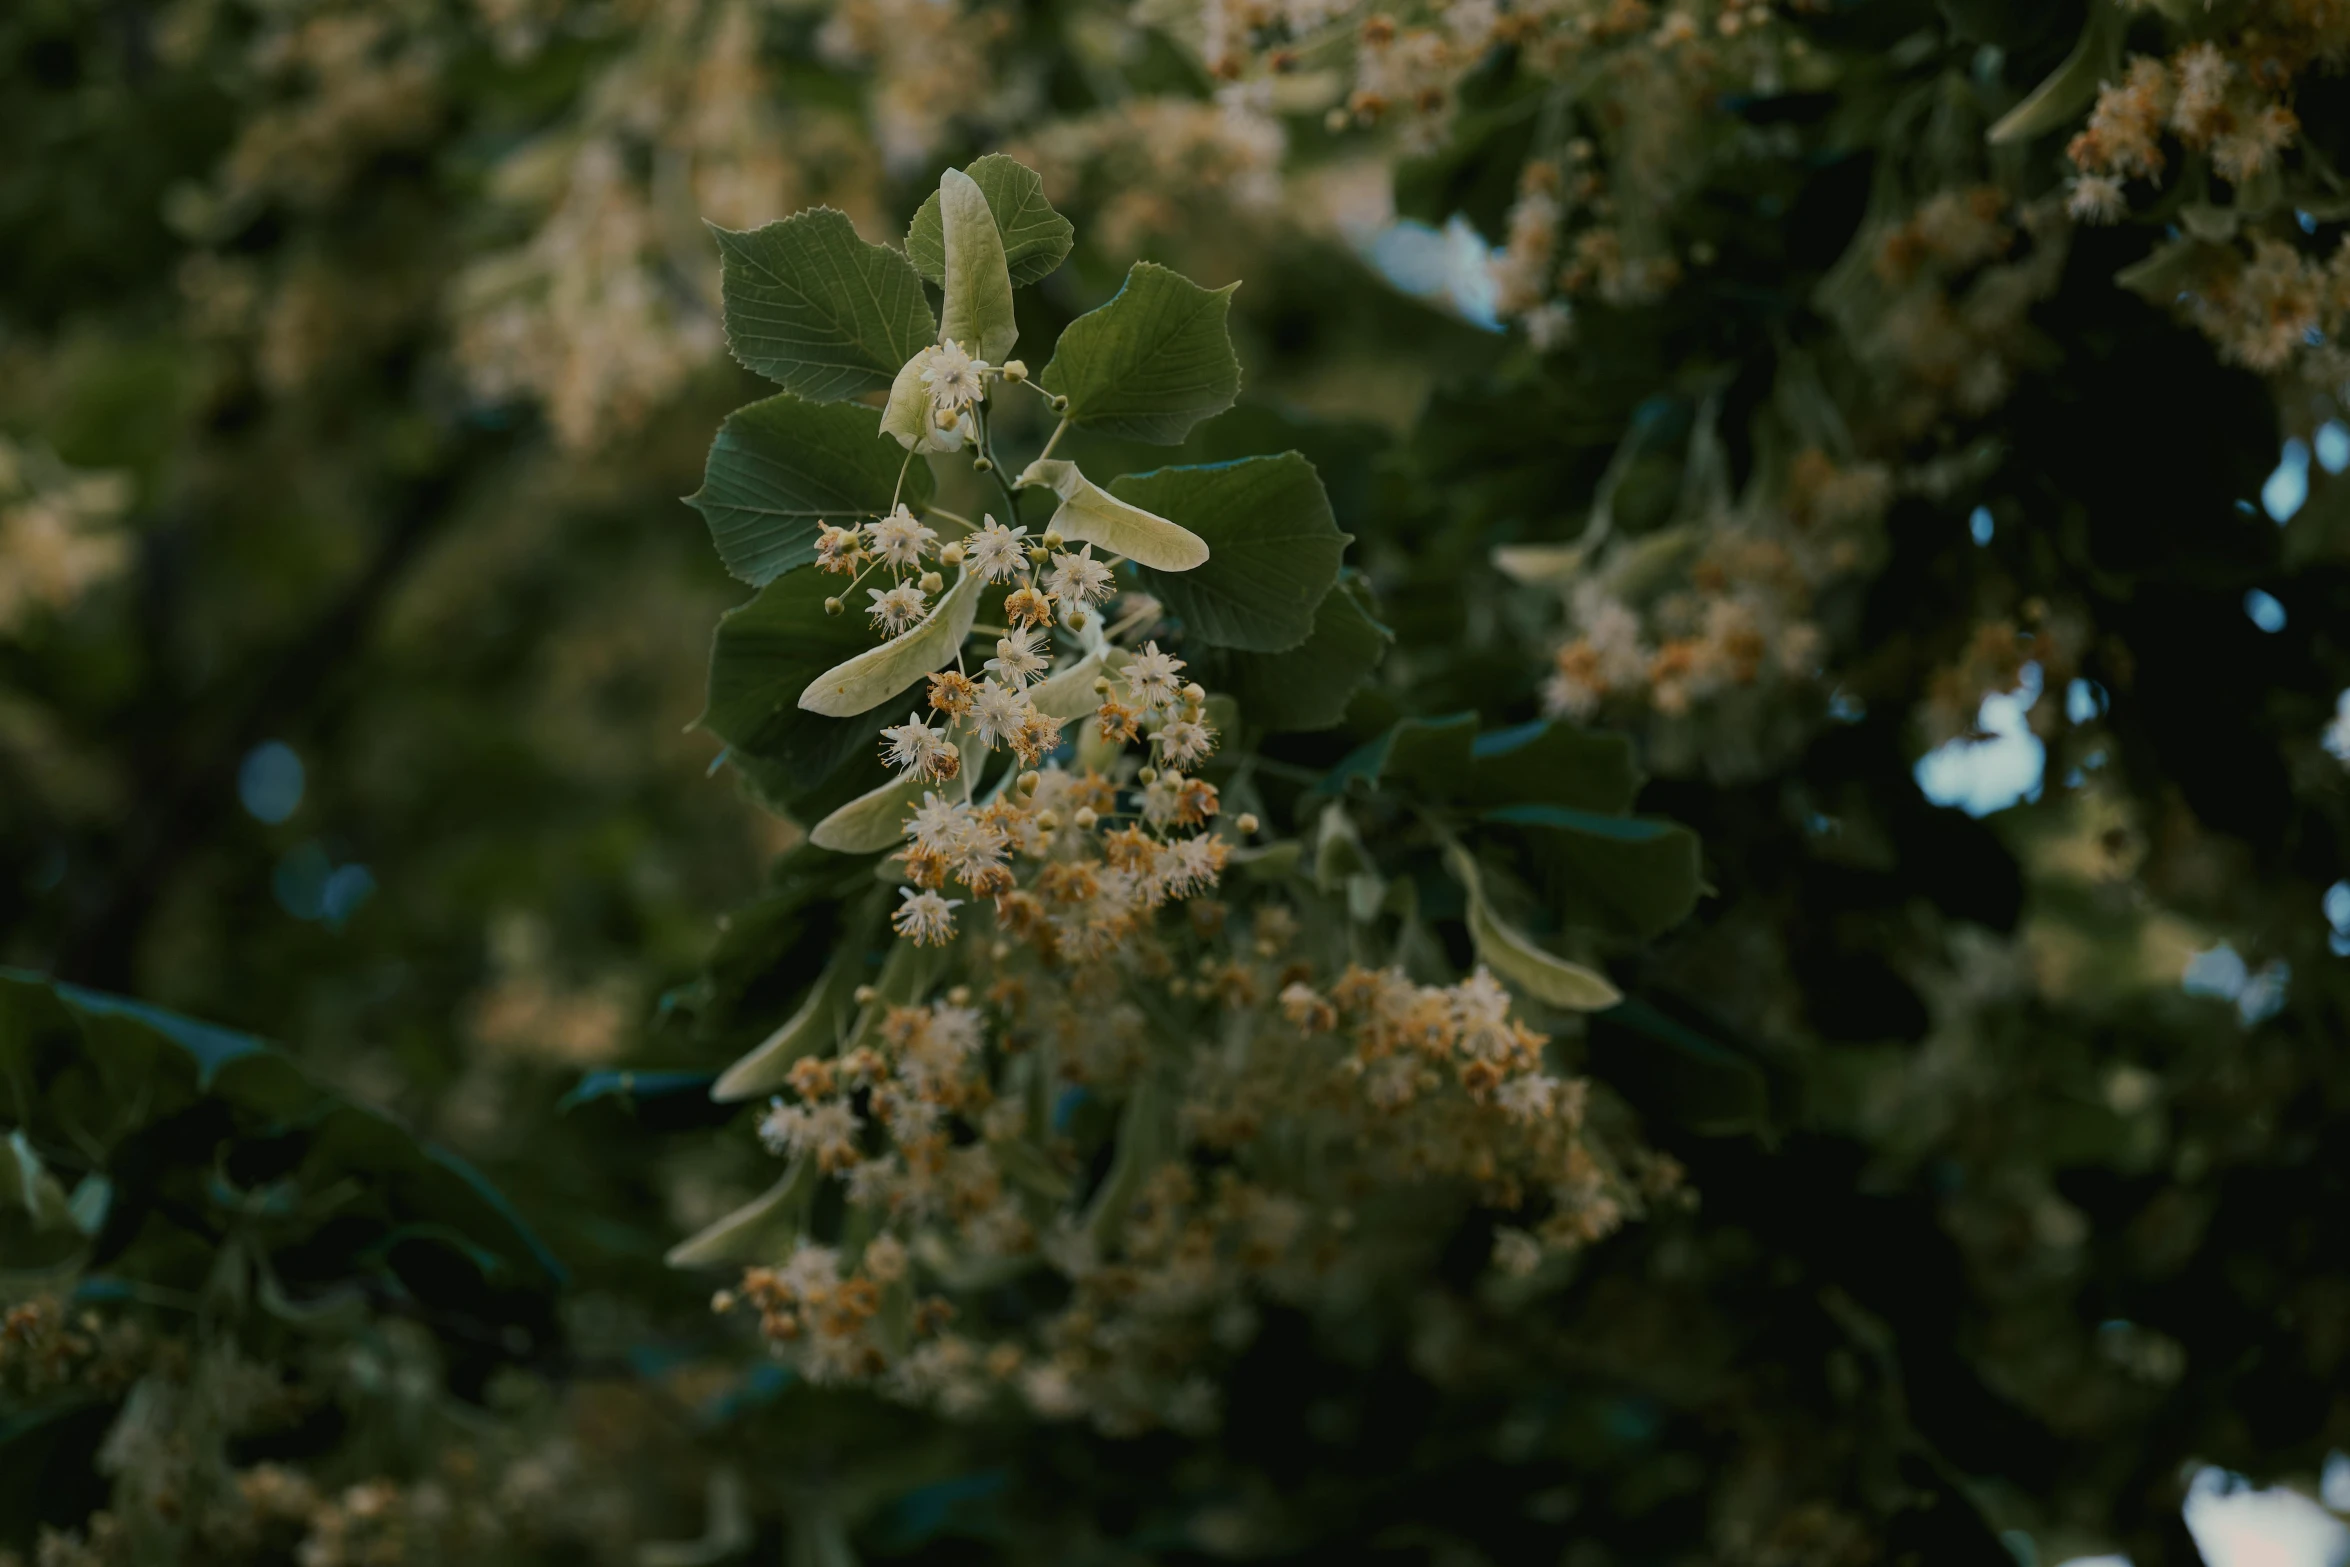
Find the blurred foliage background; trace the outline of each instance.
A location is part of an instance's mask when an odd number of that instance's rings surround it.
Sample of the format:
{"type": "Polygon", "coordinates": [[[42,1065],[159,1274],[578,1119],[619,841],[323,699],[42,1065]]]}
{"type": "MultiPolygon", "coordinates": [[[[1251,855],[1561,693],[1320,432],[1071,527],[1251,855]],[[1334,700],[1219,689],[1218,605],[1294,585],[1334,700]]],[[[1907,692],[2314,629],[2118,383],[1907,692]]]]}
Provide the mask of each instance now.
{"type": "Polygon", "coordinates": [[[915,0],[17,0],[0,28],[0,938],[13,1169],[0,1354],[0,1545],[33,1562],[607,1560],[1699,1562],[2196,1561],[2183,1507],[2224,1470],[2309,1486],[2350,1439],[2350,1267],[2343,1250],[2350,926],[2350,446],[2338,353],[2347,16],[2319,0],[2089,6],[2000,0],[1373,6],[915,0]],[[1652,779],[1640,803],[1701,835],[1710,895],[1673,930],[1620,929],[1604,947],[1632,1000],[1574,1046],[1688,1171],[1696,1203],[1609,1240],[1533,1301],[1497,1305],[1451,1275],[1347,1345],[1274,1321],[1236,1372],[1220,1433],[1114,1440],[1048,1424],[946,1422],[794,1383],[706,1310],[711,1281],[661,1266],[668,1245],[766,1184],[748,1128],[705,1100],[706,1078],[784,1013],[820,934],[722,918],[763,893],[801,828],[757,805],[695,730],[711,624],[738,598],[686,507],[716,420],[755,391],[724,354],[708,220],[741,228],[823,201],[890,241],[946,163],[1000,148],[1035,164],[1084,243],[1037,294],[1056,325],[1105,298],[1136,255],[1230,282],[1247,393],[1186,455],[1297,446],[1317,461],[1396,646],[1337,730],[1273,741],[1274,760],[1316,774],[1405,715],[1561,716],[1635,736],[1652,779]]]}

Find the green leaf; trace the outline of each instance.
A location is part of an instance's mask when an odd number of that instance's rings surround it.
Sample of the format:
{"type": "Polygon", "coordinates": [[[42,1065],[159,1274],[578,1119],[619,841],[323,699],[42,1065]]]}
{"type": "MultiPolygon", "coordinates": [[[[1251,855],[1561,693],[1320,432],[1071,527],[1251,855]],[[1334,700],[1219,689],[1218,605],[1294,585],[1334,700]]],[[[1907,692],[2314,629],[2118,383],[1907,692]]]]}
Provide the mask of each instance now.
{"type": "Polygon", "coordinates": [[[1368,591],[1358,579],[1344,579],[1321,599],[1311,636],[1295,650],[1271,654],[1251,654],[1204,647],[1192,657],[1203,681],[1234,698],[1249,721],[1273,732],[1327,729],[1343,721],[1351,698],[1380,662],[1394,636],[1371,613],[1368,591]]]}
{"type": "Polygon", "coordinates": [[[937,327],[916,272],[901,252],[860,239],[846,214],[819,207],[748,232],[712,227],[721,252],[725,330],[730,351],[740,364],[807,398],[830,402],[887,387],[907,358],[937,340],[937,327]]]}
{"type": "Polygon", "coordinates": [[[870,747],[882,721],[881,717],[833,718],[800,708],[799,696],[819,675],[874,644],[866,619],[853,613],[827,616],[822,606],[842,580],[807,570],[781,576],[721,619],[713,644],[706,706],[700,722],[736,751],[767,764],[768,780],[791,796],[816,789],[848,760],[870,747]]]}
{"type": "Polygon", "coordinates": [[[550,1292],[564,1272],[501,1195],[463,1160],[417,1139],[382,1115],[338,1099],[313,1085],[290,1059],[257,1040],[139,1003],[0,969],[0,1102],[22,1121],[1,1153],[13,1178],[0,1178],[39,1218],[96,1234],[91,1256],[125,1276],[191,1286],[183,1265],[217,1251],[217,1233],[203,1205],[247,1199],[220,1180],[220,1160],[238,1145],[266,1139],[282,1150],[272,1245],[302,1251],[305,1276],[325,1277],[337,1266],[364,1272],[370,1256],[404,1233],[430,1227],[456,1239],[507,1278],[550,1292]],[[83,1168],[64,1212],[55,1212],[63,1184],[35,1150],[68,1151],[83,1168]],[[327,1210],[305,1197],[342,1190],[326,1229],[327,1210]],[[178,1193],[167,1208],[157,1202],[159,1190],[178,1193]]]}
{"type": "Polygon", "coordinates": [[[1479,959],[1506,983],[1546,1005],[1568,1010],[1593,1011],[1612,1007],[1624,998],[1602,974],[1549,953],[1495,914],[1487,903],[1474,859],[1456,843],[1447,848],[1447,863],[1467,894],[1467,925],[1479,959]]]}
{"type": "Polygon", "coordinates": [[[724,421],[707,457],[702,488],[686,501],[703,514],[720,557],[733,576],[755,587],[812,561],[820,525],[885,515],[895,494],[912,507],[927,503],[935,485],[927,462],[913,462],[881,440],[878,413],[855,405],[814,403],[785,392],[737,410],[724,421]]]}
{"type": "Polygon", "coordinates": [[[966,175],[951,169],[942,174],[940,191],[946,259],[941,341],[953,341],[978,358],[1000,365],[1017,341],[1010,280],[1002,240],[979,186],[966,175]]]}
{"type": "Polygon", "coordinates": [[[1053,359],[1039,377],[1040,385],[1069,399],[1068,418],[1078,428],[1164,445],[1180,444],[1195,424],[1232,406],[1240,387],[1240,368],[1226,327],[1233,284],[1218,290],[1204,290],[1171,270],[1148,262],[1137,262],[1119,293],[1104,305],[1072,322],[1062,334],[1053,359]]]}
{"type": "Polygon", "coordinates": [[[1209,558],[1195,570],[1176,575],[1144,568],[1144,585],[1182,619],[1186,633],[1217,645],[1259,652],[1282,652],[1301,646],[1313,631],[1315,611],[1336,580],[1348,536],[1338,528],[1316,469],[1297,452],[1217,464],[1168,468],[1120,477],[1110,485],[1111,494],[1169,519],[1205,541],[1209,558]]]}
{"type": "Polygon", "coordinates": [[[1628,810],[1645,778],[1634,760],[1630,738],[1619,734],[1586,730],[1562,721],[1544,720],[1478,735],[1471,749],[1469,801],[1484,808],[1524,802],[1558,805],[1584,811],[1617,814],[1628,810]]]}
{"type": "Polygon", "coordinates": [[[1405,718],[1340,761],[1317,786],[1323,791],[1338,792],[1357,779],[1372,788],[1392,784],[1412,791],[1424,805],[1453,801],[1468,782],[1479,721],[1474,711],[1429,718],[1405,718]]]}
{"type": "Polygon", "coordinates": [[[968,636],[978,609],[983,585],[978,575],[965,570],[934,604],[925,619],[895,639],[867,649],[814,677],[798,696],[798,705],[809,711],[841,719],[869,712],[953,658],[968,636]]]}
{"type": "MultiPolygon", "coordinates": [[[[1057,269],[1072,248],[1074,228],[1046,200],[1040,175],[1004,154],[987,154],[963,170],[983,192],[1000,235],[1012,285],[1016,287],[1033,284],[1057,269]]],[[[943,285],[947,266],[938,193],[932,192],[915,215],[906,236],[905,253],[919,273],[932,284],[943,285]]]]}
{"type": "Polygon", "coordinates": [[[1117,497],[1086,479],[1073,462],[1040,458],[1019,476],[1018,487],[1047,487],[1062,498],[1047,528],[1073,541],[1095,543],[1111,554],[1123,556],[1164,573],[1194,570],[1211,558],[1207,542],[1175,523],[1117,497]]]}
{"type": "Polygon", "coordinates": [[[1606,815],[1547,804],[1519,804],[1484,811],[1482,821],[1520,829],[1544,872],[1562,921],[1646,940],[1679,923],[1693,908],[1701,890],[1701,845],[1696,835],[1680,825],[1656,819],[1606,815]]]}

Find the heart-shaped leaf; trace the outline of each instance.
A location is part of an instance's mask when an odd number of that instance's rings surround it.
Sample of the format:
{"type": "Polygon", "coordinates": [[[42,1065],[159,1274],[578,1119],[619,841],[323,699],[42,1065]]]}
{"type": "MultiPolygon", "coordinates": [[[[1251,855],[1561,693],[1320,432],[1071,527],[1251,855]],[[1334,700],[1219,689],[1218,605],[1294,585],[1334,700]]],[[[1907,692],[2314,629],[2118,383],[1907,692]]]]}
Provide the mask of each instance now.
{"type": "Polygon", "coordinates": [[[819,207],[748,232],[713,227],[721,253],[724,323],[729,350],[743,366],[811,400],[832,401],[887,387],[913,353],[937,341],[937,327],[917,273],[901,252],[862,240],[844,213],[819,207]]]}
{"type": "Polygon", "coordinates": [[[786,392],[739,409],[724,421],[707,457],[703,487],[686,501],[703,514],[721,559],[733,576],[755,587],[814,560],[817,534],[826,521],[847,525],[888,513],[894,496],[915,507],[927,503],[935,483],[926,463],[907,464],[904,455],[878,440],[878,416],[868,407],[810,402],[786,392]]]}
{"type": "Polygon", "coordinates": [[[1109,486],[1113,495],[1168,519],[1205,541],[1210,557],[1197,568],[1178,575],[1144,569],[1144,585],[1182,619],[1186,632],[1209,643],[1261,653],[1296,649],[1313,633],[1317,608],[1335,581],[1349,536],[1339,530],[1314,465],[1296,452],[1208,465],[1168,468],[1120,477],[1109,486]]]}
{"type": "Polygon", "coordinates": [[[1240,386],[1240,368],[1226,327],[1233,284],[1218,290],[1203,289],[1165,267],[1138,261],[1117,296],[1069,324],[1039,380],[1047,390],[1068,397],[1067,417],[1075,427],[1162,445],[1181,444],[1195,424],[1233,406],[1240,386]]]}

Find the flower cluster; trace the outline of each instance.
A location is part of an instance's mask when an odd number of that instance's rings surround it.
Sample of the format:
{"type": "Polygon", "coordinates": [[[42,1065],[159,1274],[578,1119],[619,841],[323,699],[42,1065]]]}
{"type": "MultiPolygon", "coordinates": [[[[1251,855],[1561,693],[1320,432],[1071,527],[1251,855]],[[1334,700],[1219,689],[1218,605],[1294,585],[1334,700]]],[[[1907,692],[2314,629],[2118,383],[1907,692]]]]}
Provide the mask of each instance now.
{"type": "Polygon", "coordinates": [[[119,526],[133,496],[130,478],[124,473],[79,471],[68,467],[44,449],[14,442],[0,435],[0,637],[19,632],[39,609],[65,609],[95,586],[119,574],[130,561],[131,539],[119,526]]]}
{"type": "MultiPolygon", "coordinates": [[[[2067,200],[2072,217],[2089,224],[2121,223],[2136,208],[2185,190],[2188,204],[2139,275],[2139,287],[2158,303],[2179,308],[2232,360],[2262,374],[2303,367],[2317,380],[2340,381],[2346,361],[2333,343],[2350,308],[2350,257],[2308,245],[2306,236],[2333,193],[2325,160],[2304,154],[2295,93],[2310,72],[2337,69],[2350,57],[2350,13],[2334,0],[2260,0],[2230,13],[2223,31],[2184,39],[2164,54],[2133,54],[2101,85],[2088,115],[2065,149],[2075,169],[2067,200]],[[2229,187],[2224,206],[2202,196],[2205,173],[2229,187]]],[[[2196,18],[2180,31],[2204,30],[2196,18]]]]}
{"type": "Polygon", "coordinates": [[[925,1004],[884,1005],[865,1044],[800,1061],[760,1127],[771,1149],[841,1183],[849,1213],[837,1243],[802,1237],[780,1263],[753,1267],[716,1304],[753,1313],[775,1350],[816,1381],[862,1383],[960,1415],[1010,1401],[1048,1419],[1086,1418],[1108,1432],[1209,1425],[1217,1415],[1212,1363],[1246,1344],[1260,1299],[1331,1310],[1409,1277],[1419,1253],[1389,1232],[1367,1246],[1356,1230],[1386,1208],[1444,1196],[1503,1214],[1491,1261],[1496,1277],[1525,1277],[1551,1256],[1597,1240],[1679,1185],[1670,1161],[1614,1146],[1589,1123],[1589,1084],[1551,1070],[1545,1040],[1514,1015],[1509,994],[1483,969],[1454,986],[1419,984],[1398,970],[1348,967],[1320,988],[1289,908],[1266,904],[1244,933],[1221,928],[1222,912],[1084,956],[1035,929],[976,950],[968,982],[925,1004]],[[1064,1281],[1064,1304],[1006,1320],[980,1297],[1035,1269],[1064,1281]],[[1116,1105],[1107,1173],[1086,1177],[1116,1105]]]}

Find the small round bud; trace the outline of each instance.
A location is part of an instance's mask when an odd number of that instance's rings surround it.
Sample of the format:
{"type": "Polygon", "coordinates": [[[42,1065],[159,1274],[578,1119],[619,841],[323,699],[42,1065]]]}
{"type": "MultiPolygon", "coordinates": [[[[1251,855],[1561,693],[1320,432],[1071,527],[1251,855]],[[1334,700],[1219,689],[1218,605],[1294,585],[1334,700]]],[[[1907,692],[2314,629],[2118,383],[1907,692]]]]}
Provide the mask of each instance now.
{"type": "Polygon", "coordinates": [[[1062,548],[1066,542],[1062,535],[1053,531],[1047,531],[1040,541],[1044,549],[1051,550],[1057,550],[1062,548]]]}
{"type": "Polygon", "coordinates": [[[1023,360],[1013,359],[1005,362],[1001,369],[1004,378],[1015,383],[1025,382],[1028,376],[1028,370],[1023,360]]]}
{"type": "Polygon", "coordinates": [[[1208,696],[1205,688],[1197,682],[1191,682],[1184,687],[1182,693],[1186,701],[1195,705],[1203,704],[1208,696]]]}
{"type": "Polygon", "coordinates": [[[1029,547],[1026,553],[1031,564],[1041,566],[1046,564],[1048,560],[1048,552],[1045,546],[1040,542],[1029,547]]]}
{"type": "Polygon", "coordinates": [[[1098,814],[1089,807],[1080,807],[1074,814],[1074,824],[1081,830],[1090,830],[1098,824],[1098,814]]]}
{"type": "Polygon", "coordinates": [[[1098,695],[1107,696],[1113,689],[1113,682],[1107,676],[1098,676],[1092,682],[1091,689],[1098,695]]]}
{"type": "Polygon", "coordinates": [[[1253,835],[1258,831],[1261,824],[1258,818],[1252,813],[1242,813],[1236,820],[1235,824],[1240,833],[1244,835],[1253,835]]]}
{"type": "Polygon", "coordinates": [[[1011,955],[1012,945],[1006,940],[1000,938],[991,944],[989,951],[992,959],[1000,963],[1011,955]]]}
{"type": "Polygon", "coordinates": [[[1146,765],[1139,769],[1136,775],[1138,781],[1147,786],[1156,781],[1159,772],[1154,766],[1146,765]]]}
{"type": "Polygon", "coordinates": [[[943,430],[950,430],[955,427],[958,417],[955,411],[944,408],[934,409],[933,420],[937,427],[943,430]]]}
{"type": "Polygon", "coordinates": [[[966,1006],[970,1003],[972,996],[971,988],[966,984],[959,984],[948,989],[947,996],[949,1003],[956,1006],[966,1006]]]}
{"type": "Polygon", "coordinates": [[[1057,413],[1066,412],[1070,403],[1066,396],[1056,394],[1052,398],[1049,406],[1057,413]]]}
{"type": "Polygon", "coordinates": [[[1041,775],[1036,769],[1029,769],[1020,774],[1017,781],[1020,789],[1023,793],[1033,793],[1041,781],[1041,775]]]}
{"type": "Polygon", "coordinates": [[[843,613],[845,609],[845,605],[842,599],[836,596],[826,597],[823,604],[824,612],[829,616],[837,616],[843,613]]]}
{"type": "Polygon", "coordinates": [[[877,989],[871,984],[857,986],[853,994],[855,1001],[861,1005],[870,1003],[874,1000],[878,993],[877,989]]]}
{"type": "Polygon", "coordinates": [[[984,455],[974,456],[972,467],[974,471],[982,473],[993,472],[994,464],[984,455]]]}
{"type": "Polygon", "coordinates": [[[950,543],[941,550],[939,558],[942,564],[951,567],[959,566],[963,562],[964,554],[961,543],[950,543]]]}
{"type": "Polygon", "coordinates": [[[1172,997],[1181,998],[1186,996],[1190,989],[1189,983],[1179,975],[1170,979],[1167,986],[1168,992],[1172,997]]]}
{"type": "Polygon", "coordinates": [[[943,577],[936,571],[924,572],[918,580],[918,586],[925,595],[935,595],[943,589],[943,577]]]}
{"type": "Polygon", "coordinates": [[[1333,135],[1345,132],[1351,124],[1351,116],[1344,107],[1334,107],[1327,112],[1324,119],[1325,130],[1333,135]]]}
{"type": "Polygon", "coordinates": [[[1072,610],[1065,615],[1064,622],[1068,628],[1074,631],[1083,631],[1088,623],[1089,617],[1082,608],[1072,610]]]}
{"type": "Polygon", "coordinates": [[[1039,827],[1045,831],[1050,832],[1059,826],[1059,818],[1057,813],[1049,809],[1039,811],[1036,819],[1039,827]]]}
{"type": "Polygon", "coordinates": [[[721,1289],[714,1293],[710,1306],[715,1314],[724,1314],[732,1311],[737,1303],[737,1298],[733,1290],[721,1289]]]}

